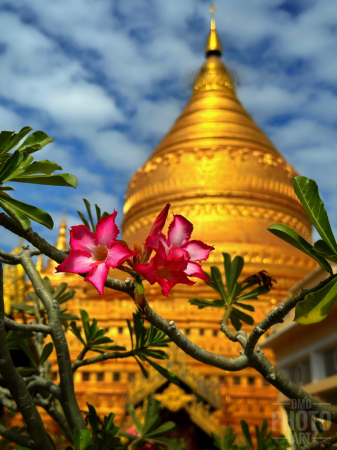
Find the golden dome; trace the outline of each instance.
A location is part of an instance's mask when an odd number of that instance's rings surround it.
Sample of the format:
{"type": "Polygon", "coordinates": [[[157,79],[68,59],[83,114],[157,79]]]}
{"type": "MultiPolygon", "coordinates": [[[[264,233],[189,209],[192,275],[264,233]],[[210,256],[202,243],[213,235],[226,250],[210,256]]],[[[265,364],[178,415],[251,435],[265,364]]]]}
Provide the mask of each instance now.
{"type": "Polygon", "coordinates": [[[153,220],[168,201],[172,204],[171,211],[186,216],[194,225],[193,239],[200,239],[209,244],[215,245],[215,251],[211,253],[210,264],[221,264],[223,251],[242,255],[247,263],[245,268],[251,273],[265,269],[278,279],[284,291],[314,267],[313,260],[269,233],[266,228],[274,223],[282,223],[291,227],[307,239],[311,240],[311,225],[293,190],[291,179],[297,172],[287,163],[264,133],[257,126],[238,100],[231,77],[215,50],[220,54],[221,45],[214,27],[207,42],[206,51],[208,56],[195,81],[193,93],[187,105],[170,130],[144,165],[134,174],[127,189],[122,228],[124,237],[131,245],[135,241],[143,244],[153,220]]]}

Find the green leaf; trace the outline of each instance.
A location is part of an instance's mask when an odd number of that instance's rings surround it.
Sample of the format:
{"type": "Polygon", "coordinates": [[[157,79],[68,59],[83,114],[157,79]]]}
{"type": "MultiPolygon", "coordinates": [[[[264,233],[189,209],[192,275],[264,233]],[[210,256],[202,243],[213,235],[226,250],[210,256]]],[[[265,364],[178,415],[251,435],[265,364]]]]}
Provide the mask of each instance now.
{"type": "Polygon", "coordinates": [[[42,131],[36,131],[28,136],[23,143],[17,150],[21,151],[25,150],[28,153],[32,153],[37,151],[41,149],[46,145],[54,141],[54,139],[49,137],[47,134],[42,131]]]}
{"type": "MultiPolygon", "coordinates": [[[[206,285],[207,285],[217,292],[221,297],[221,293],[216,283],[212,282],[210,282],[204,281],[206,285]]],[[[212,280],[212,276],[208,273],[205,271],[203,271],[204,275],[208,277],[211,281],[212,280]]]]}
{"type": "Polygon", "coordinates": [[[88,222],[82,212],[78,211],[77,212],[80,217],[82,221],[85,226],[90,229],[89,223],[88,222]]]}
{"type": "Polygon", "coordinates": [[[180,385],[178,377],[174,374],[165,368],[164,368],[158,364],[144,356],[142,357],[151,365],[163,376],[168,380],[174,384],[175,384],[178,386],[180,385]]]}
{"type": "Polygon", "coordinates": [[[243,434],[248,446],[253,449],[253,445],[250,432],[249,429],[248,423],[246,421],[242,420],[241,421],[241,425],[243,434]]]}
{"type": "Polygon", "coordinates": [[[142,345],[140,345],[141,341],[141,337],[143,328],[143,321],[138,315],[133,313],[134,331],[135,331],[136,341],[136,348],[138,348],[142,345]]]}
{"type": "Polygon", "coordinates": [[[12,187],[8,186],[0,186],[0,191],[14,191],[16,190],[12,187]]]}
{"type": "Polygon", "coordinates": [[[37,368],[38,366],[37,362],[33,353],[32,352],[31,348],[29,346],[26,341],[22,340],[20,340],[19,344],[21,348],[29,359],[32,364],[33,364],[34,368],[37,368]]]}
{"type": "Polygon", "coordinates": [[[3,149],[5,148],[6,144],[7,143],[8,143],[11,137],[14,133],[15,132],[7,131],[3,131],[1,132],[0,133],[0,155],[4,153],[3,149]]]}
{"type": "Polygon", "coordinates": [[[235,302],[235,305],[241,307],[243,309],[248,310],[254,312],[255,310],[255,309],[252,305],[246,304],[244,304],[240,302],[235,302]]]}
{"type": "Polygon", "coordinates": [[[326,318],[334,303],[337,297],[337,278],[333,278],[327,285],[321,289],[315,292],[308,294],[303,301],[299,302],[296,306],[295,312],[295,316],[294,320],[299,323],[305,325],[320,322],[326,318]]]}
{"type": "Polygon", "coordinates": [[[136,414],[133,405],[128,405],[127,407],[127,411],[128,411],[131,417],[132,421],[135,426],[138,433],[138,434],[142,434],[143,428],[143,427],[136,414]]]}
{"type": "Polygon", "coordinates": [[[81,309],[80,308],[80,313],[86,338],[87,343],[89,343],[90,339],[90,332],[89,317],[88,313],[85,310],[81,309]]]}
{"type": "Polygon", "coordinates": [[[129,331],[131,343],[131,348],[133,351],[134,346],[133,339],[133,334],[131,324],[128,318],[127,320],[126,318],[127,322],[127,323],[129,331]]]}
{"type": "Polygon", "coordinates": [[[148,379],[149,376],[147,371],[138,359],[137,357],[134,357],[138,364],[145,378],[148,379]]]}
{"type": "Polygon", "coordinates": [[[236,316],[242,321],[250,325],[253,325],[254,321],[253,317],[250,316],[240,310],[237,309],[233,307],[233,311],[235,311],[236,316]]]}
{"type": "Polygon", "coordinates": [[[29,176],[23,175],[19,177],[11,179],[13,182],[28,183],[33,184],[44,185],[57,186],[72,187],[76,188],[78,184],[78,179],[73,175],[65,173],[67,174],[45,175],[35,175],[29,176]]]}
{"type": "Polygon", "coordinates": [[[54,224],[52,219],[50,215],[46,212],[36,207],[19,201],[7,196],[0,195],[0,206],[13,218],[21,223],[24,229],[29,228],[30,224],[28,225],[27,219],[24,220],[23,217],[26,216],[52,230],[54,224]],[[13,211],[9,214],[9,210],[13,211]]]}
{"type": "Polygon", "coordinates": [[[4,200],[8,197],[4,197],[0,192],[0,206],[11,218],[17,222],[26,230],[31,226],[31,223],[28,217],[24,214],[17,208],[12,205],[9,204],[4,200]]]}
{"type": "Polygon", "coordinates": [[[8,159],[0,170],[0,182],[3,183],[11,179],[11,176],[20,165],[24,159],[25,158],[25,154],[17,151],[8,159]]]}
{"type": "Polygon", "coordinates": [[[78,429],[74,429],[74,438],[75,450],[85,450],[88,444],[90,443],[91,437],[90,431],[86,429],[82,430],[78,429]]]}
{"type": "Polygon", "coordinates": [[[280,224],[274,224],[267,229],[276,236],[285,241],[294,247],[300,250],[306,254],[310,256],[317,261],[322,268],[331,274],[333,273],[330,264],[320,255],[316,253],[313,246],[292,229],[284,225],[280,224]]]}
{"type": "Polygon", "coordinates": [[[165,423],[160,426],[155,430],[151,432],[146,434],[146,437],[149,438],[155,437],[160,435],[163,434],[167,433],[176,429],[176,425],[174,422],[170,421],[165,423]]]}
{"type": "Polygon", "coordinates": [[[82,336],[81,335],[80,331],[77,326],[76,323],[77,322],[72,321],[70,324],[70,330],[80,341],[85,347],[86,345],[86,344],[82,336]]]}
{"type": "Polygon", "coordinates": [[[39,366],[42,366],[47,360],[53,351],[54,345],[53,347],[53,343],[49,342],[51,343],[46,344],[45,347],[44,347],[40,357],[39,366]]]}
{"type": "Polygon", "coordinates": [[[148,432],[150,432],[156,427],[160,420],[160,415],[159,417],[161,405],[160,402],[152,398],[151,397],[148,401],[145,416],[145,420],[143,428],[143,433],[142,431],[143,436],[146,436],[148,432]]]}
{"type": "MultiPolygon", "coordinates": [[[[63,283],[60,283],[53,294],[54,299],[57,299],[67,288],[67,283],[61,282],[63,283]]],[[[74,293],[76,292],[74,291],[73,291],[74,293]]]]}
{"type": "MultiPolygon", "coordinates": [[[[229,275],[227,283],[227,289],[228,295],[231,301],[233,299],[235,291],[236,283],[240,275],[244,265],[244,259],[240,256],[236,256],[232,262],[231,265],[230,275],[229,275]]],[[[226,281],[227,279],[227,273],[226,275],[226,281]]]]}
{"type": "Polygon", "coordinates": [[[306,210],[308,216],[322,238],[337,255],[337,244],[331,228],[328,216],[324,207],[324,204],[319,195],[317,183],[313,180],[302,176],[297,176],[292,179],[294,186],[295,192],[305,210],[306,210]]]}
{"type": "Polygon", "coordinates": [[[91,206],[88,200],[83,198],[83,200],[85,204],[89,218],[90,222],[92,226],[92,231],[95,232],[95,227],[92,216],[91,210],[91,206]]]}
{"type": "Polygon", "coordinates": [[[37,368],[36,367],[32,368],[22,367],[17,367],[18,372],[23,376],[27,376],[36,372],[37,370],[37,368]]]}
{"type": "Polygon", "coordinates": [[[138,295],[139,294],[143,294],[145,292],[145,288],[142,282],[140,282],[135,279],[134,280],[134,284],[137,290],[138,295]]]}
{"type": "Polygon", "coordinates": [[[7,144],[3,146],[3,150],[2,153],[6,153],[8,152],[16,146],[32,129],[31,127],[27,126],[25,127],[24,127],[16,134],[15,132],[12,136],[6,143],[7,144]]]}
{"type": "Polygon", "coordinates": [[[216,284],[219,290],[221,296],[226,302],[227,300],[227,294],[226,294],[222,279],[221,273],[218,267],[214,266],[212,266],[211,269],[211,274],[213,282],[216,284]]]}
{"type": "Polygon", "coordinates": [[[260,286],[256,288],[241,296],[236,298],[236,301],[239,300],[258,299],[258,296],[261,295],[268,293],[271,290],[267,288],[262,287],[264,286],[260,286]]]}
{"type": "Polygon", "coordinates": [[[48,160],[44,160],[40,161],[35,161],[31,164],[29,166],[24,173],[25,175],[42,174],[49,175],[55,171],[56,170],[62,170],[62,167],[56,163],[48,160]]]}
{"type": "Polygon", "coordinates": [[[101,211],[98,205],[96,203],[95,206],[97,219],[97,223],[101,218],[101,211]]]}
{"type": "Polygon", "coordinates": [[[238,331],[241,329],[242,325],[242,324],[238,316],[237,311],[239,310],[232,309],[231,313],[230,314],[230,319],[234,328],[238,331]]]}
{"type": "Polygon", "coordinates": [[[314,247],[313,247],[315,252],[327,259],[336,263],[337,263],[337,256],[330,248],[326,243],[326,242],[322,240],[319,240],[315,242],[314,247]]]}
{"type": "Polygon", "coordinates": [[[219,300],[209,301],[201,299],[195,298],[189,300],[189,303],[192,305],[198,306],[198,309],[202,309],[206,307],[212,307],[224,309],[225,308],[225,304],[224,300],[219,300]]]}

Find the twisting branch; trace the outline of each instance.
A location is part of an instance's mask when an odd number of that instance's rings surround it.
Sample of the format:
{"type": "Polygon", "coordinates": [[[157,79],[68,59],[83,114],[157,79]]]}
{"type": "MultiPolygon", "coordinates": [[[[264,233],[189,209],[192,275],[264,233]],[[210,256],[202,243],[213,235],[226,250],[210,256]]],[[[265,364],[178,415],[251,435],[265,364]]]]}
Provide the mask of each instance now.
{"type": "Polygon", "coordinates": [[[60,386],[58,386],[51,381],[41,377],[36,377],[34,380],[28,383],[27,388],[30,390],[36,388],[42,388],[46,390],[56,398],[60,401],[61,401],[61,390],[60,386]]]}
{"type": "Polygon", "coordinates": [[[70,354],[64,331],[61,322],[59,304],[52,296],[46,287],[40,275],[31,259],[27,247],[23,246],[23,251],[20,255],[20,261],[33,286],[36,293],[41,300],[45,307],[47,312],[49,324],[51,328],[51,336],[55,347],[59,369],[61,394],[61,403],[66,417],[72,430],[77,429],[86,429],[86,425],[75,396],[70,354]]]}
{"type": "Polygon", "coordinates": [[[337,435],[334,435],[322,441],[314,440],[309,443],[309,444],[302,447],[301,446],[302,450],[314,450],[317,448],[319,448],[323,450],[328,449],[332,446],[337,442],[337,435]]]}
{"type": "Polygon", "coordinates": [[[73,438],[71,430],[67,421],[61,412],[56,409],[50,402],[49,400],[45,399],[40,395],[38,394],[36,398],[35,399],[35,404],[45,409],[45,410],[59,426],[64,435],[68,440],[69,442],[73,444],[73,438]]]}
{"type": "MultiPolygon", "coordinates": [[[[67,256],[65,252],[58,249],[50,244],[30,228],[25,230],[5,213],[0,213],[0,225],[29,242],[42,253],[53,260],[60,264],[67,256]]],[[[134,287],[133,283],[129,284],[124,281],[111,277],[107,277],[105,284],[106,287],[119,291],[127,293],[131,297],[133,298],[134,287]]]]}
{"type": "Polygon", "coordinates": [[[255,346],[262,335],[272,326],[278,323],[282,323],[286,315],[301,301],[305,298],[308,294],[316,292],[321,289],[325,286],[333,279],[337,277],[337,274],[334,274],[319,283],[315,286],[311,288],[305,289],[300,292],[289,299],[285,301],[268,313],[266,317],[253,329],[250,335],[247,340],[245,348],[245,353],[248,357],[254,350],[255,346]]]}
{"type": "Polygon", "coordinates": [[[11,442],[13,442],[23,447],[31,448],[33,449],[37,447],[33,447],[30,438],[24,435],[21,435],[11,430],[8,430],[4,425],[0,424],[0,435],[4,438],[11,442]]]}
{"type": "Polygon", "coordinates": [[[51,330],[50,326],[42,324],[38,324],[34,323],[26,324],[19,323],[5,316],[5,325],[9,328],[16,331],[27,332],[39,332],[45,334],[50,334],[51,330]]]}
{"type": "Polygon", "coordinates": [[[245,355],[241,355],[235,358],[228,358],[205,350],[196,345],[180,332],[172,320],[170,324],[152,309],[146,299],[146,305],[145,309],[146,319],[157,328],[163,331],[166,335],[170,337],[173,342],[187,354],[199,361],[218,368],[229,371],[236,371],[244,369],[248,366],[248,359],[245,355]]]}
{"type": "Polygon", "coordinates": [[[130,351],[129,351],[122,353],[123,352],[104,353],[97,356],[92,357],[82,360],[77,359],[74,363],[73,362],[72,369],[73,373],[80,367],[89,365],[107,360],[112,359],[121,359],[137,355],[139,353],[139,349],[135,349],[130,351]]]}
{"type": "Polygon", "coordinates": [[[4,310],[3,271],[2,264],[0,264],[0,372],[11,394],[27,425],[31,438],[30,447],[37,450],[54,450],[45,430],[41,417],[28,390],[24,381],[13,364],[7,343],[4,319],[4,310]]]}

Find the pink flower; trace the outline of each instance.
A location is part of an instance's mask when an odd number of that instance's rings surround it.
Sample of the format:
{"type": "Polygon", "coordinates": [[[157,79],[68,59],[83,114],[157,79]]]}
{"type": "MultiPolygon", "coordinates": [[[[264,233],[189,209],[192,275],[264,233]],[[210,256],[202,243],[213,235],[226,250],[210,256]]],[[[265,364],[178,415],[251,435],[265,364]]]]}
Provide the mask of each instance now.
{"type": "Polygon", "coordinates": [[[173,220],[169,227],[168,240],[160,230],[157,235],[148,237],[144,245],[156,251],[156,255],[152,259],[149,264],[134,264],[134,270],[148,280],[152,284],[158,282],[162,288],[163,295],[167,296],[171,288],[178,283],[189,285],[196,284],[187,277],[196,277],[206,281],[211,281],[204,274],[201,267],[196,261],[206,260],[209,256],[210,251],[215,248],[196,240],[190,240],[191,234],[193,230],[193,226],[187,219],[180,215],[175,215],[173,220]]]}
{"type": "MultiPolygon", "coordinates": [[[[169,202],[158,216],[154,222],[149,233],[147,240],[151,237],[154,237],[158,235],[158,234],[163,228],[165,224],[170,206],[169,202]]],[[[143,255],[142,256],[140,262],[142,263],[146,263],[150,258],[152,252],[152,248],[147,245],[147,241],[146,240],[144,247],[143,255]]]]}
{"type": "Polygon", "coordinates": [[[104,285],[110,267],[116,268],[129,258],[135,255],[138,252],[130,250],[127,245],[122,242],[116,242],[116,238],[119,233],[119,229],[115,223],[115,219],[117,212],[114,213],[101,219],[97,224],[95,233],[91,232],[89,228],[84,225],[73,226],[70,231],[70,245],[71,249],[67,258],[61,264],[56,267],[56,272],[83,273],[88,273],[84,280],[91,282],[101,295],[104,294],[104,285]]]}

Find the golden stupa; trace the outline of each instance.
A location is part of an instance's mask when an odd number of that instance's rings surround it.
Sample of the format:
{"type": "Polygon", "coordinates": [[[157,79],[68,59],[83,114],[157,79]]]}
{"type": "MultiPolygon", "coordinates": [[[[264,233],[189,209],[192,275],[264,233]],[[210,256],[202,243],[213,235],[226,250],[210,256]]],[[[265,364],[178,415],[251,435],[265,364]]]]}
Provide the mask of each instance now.
{"type": "MultiPolygon", "coordinates": [[[[192,238],[216,246],[204,268],[214,265],[222,266],[222,252],[243,256],[245,261],[244,277],[266,269],[277,281],[277,287],[254,303],[256,324],[271,307],[286,296],[288,289],[314,268],[314,264],[310,258],[272,235],[266,230],[272,223],[284,223],[309,240],[311,236],[310,222],[295,196],[291,180],[296,173],[261,130],[257,126],[238,100],[231,77],[221,59],[221,44],[213,18],[205,49],[206,60],[195,81],[191,99],[173,126],[143,166],[134,174],[127,189],[122,228],[123,238],[132,246],[133,242],[144,243],[153,221],[166,204],[171,203],[171,213],[184,215],[195,225],[192,238]]],[[[193,423],[210,435],[217,419],[218,429],[231,425],[237,433],[240,429],[240,420],[245,418],[252,426],[272,417],[272,404],[278,393],[253,369],[248,368],[238,373],[226,373],[211,366],[207,366],[179,352],[174,357],[173,366],[190,385],[188,393],[183,394],[170,385],[159,393],[155,391],[162,382],[153,374],[151,383],[144,379],[134,359],[108,360],[98,364],[83,367],[75,373],[75,385],[81,408],[85,409],[85,401],[96,405],[101,415],[114,411],[121,420],[125,410],[126,398],[137,406],[140,396],[159,395],[164,404],[184,407],[193,423]],[[220,409],[214,410],[217,401],[209,396],[209,391],[220,399],[220,409]],[[187,399],[192,396],[198,403],[188,403],[187,399]]],[[[212,352],[232,357],[237,356],[240,349],[237,344],[229,341],[219,330],[220,314],[212,308],[200,310],[188,303],[189,298],[195,297],[213,299],[215,292],[199,281],[193,287],[178,285],[171,290],[169,298],[163,297],[158,286],[147,286],[147,295],[153,309],[168,321],[174,320],[179,329],[198,345],[212,352]]],[[[94,288],[76,275],[54,273],[55,264],[50,261],[45,269],[39,260],[39,267],[43,276],[47,275],[54,285],[63,281],[78,292],[73,300],[67,304],[70,312],[78,313],[79,308],[86,309],[91,318],[96,317],[100,325],[116,343],[130,347],[126,318],[130,319],[134,309],[132,301],[120,292],[106,291],[106,295],[100,297],[94,288]]],[[[68,332],[71,356],[74,361],[82,348],[77,339],[68,332]]],[[[66,223],[62,221],[57,248],[66,248],[66,223]]],[[[125,277],[124,273],[115,270],[113,276],[125,277]]],[[[266,355],[273,360],[271,350],[265,350],[266,355]]],[[[57,380],[56,370],[52,376],[57,380]]]]}

